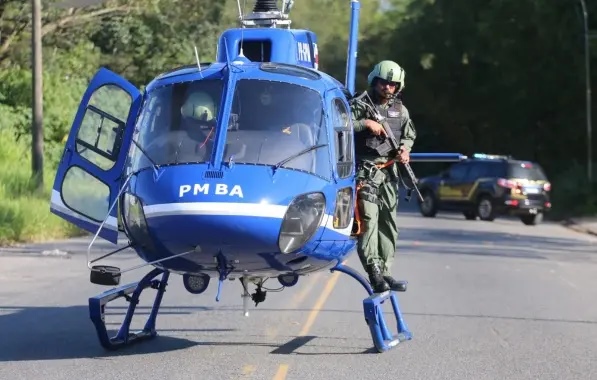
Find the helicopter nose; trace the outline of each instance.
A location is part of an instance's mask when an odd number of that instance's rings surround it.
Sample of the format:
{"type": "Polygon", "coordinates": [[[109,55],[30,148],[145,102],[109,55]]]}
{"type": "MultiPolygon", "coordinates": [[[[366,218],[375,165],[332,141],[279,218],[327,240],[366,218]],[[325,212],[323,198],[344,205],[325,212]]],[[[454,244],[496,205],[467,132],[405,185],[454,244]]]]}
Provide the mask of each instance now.
{"type": "Polygon", "coordinates": [[[202,251],[217,251],[223,249],[231,252],[242,251],[292,253],[302,248],[314,235],[318,229],[325,221],[325,198],[321,192],[298,195],[289,205],[224,202],[201,202],[172,204],[166,209],[160,205],[143,207],[149,228],[160,241],[169,242],[168,246],[200,247],[202,251]]]}
{"type": "Polygon", "coordinates": [[[197,252],[184,257],[203,265],[213,265],[213,258],[221,252],[230,257],[236,256],[240,263],[251,261],[256,265],[266,257],[271,258],[280,254],[303,253],[311,250],[332,216],[326,213],[326,199],[323,188],[329,184],[322,179],[303,172],[278,170],[272,179],[272,168],[265,166],[245,165],[241,163],[233,166],[225,172],[225,178],[207,176],[209,169],[205,164],[177,165],[166,168],[157,182],[152,171],[141,172],[136,179],[134,192],[128,192],[125,198],[140,197],[133,208],[124,200],[123,211],[123,219],[135,218],[146,225],[148,240],[155,242],[155,256],[170,255],[193,250],[197,252]],[[189,181],[203,176],[205,180],[189,181]]]}

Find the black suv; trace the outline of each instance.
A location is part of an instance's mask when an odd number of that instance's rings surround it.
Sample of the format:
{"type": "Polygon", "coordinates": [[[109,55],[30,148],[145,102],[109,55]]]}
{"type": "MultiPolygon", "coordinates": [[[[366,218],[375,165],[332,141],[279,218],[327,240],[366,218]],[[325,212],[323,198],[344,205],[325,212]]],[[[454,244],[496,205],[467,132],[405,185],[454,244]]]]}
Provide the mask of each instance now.
{"type": "Polygon", "coordinates": [[[423,216],[434,217],[438,211],[461,211],[468,220],[475,220],[478,216],[481,220],[492,221],[499,215],[517,215],[524,224],[533,225],[542,222],[543,214],[551,208],[549,193],[551,189],[551,184],[539,164],[533,162],[516,160],[506,156],[475,154],[472,158],[456,163],[438,175],[422,178],[419,182],[419,187],[424,199],[423,203],[419,201],[420,210],[423,216]]]}

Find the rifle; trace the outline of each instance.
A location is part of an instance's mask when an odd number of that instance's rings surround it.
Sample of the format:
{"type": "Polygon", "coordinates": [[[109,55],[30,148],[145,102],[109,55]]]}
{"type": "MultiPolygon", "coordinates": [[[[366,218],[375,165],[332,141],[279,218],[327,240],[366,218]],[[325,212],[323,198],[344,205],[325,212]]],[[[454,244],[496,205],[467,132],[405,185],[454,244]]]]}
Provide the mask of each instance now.
{"type": "MultiPolygon", "coordinates": [[[[382,139],[382,142],[374,148],[381,157],[393,152],[394,157],[399,151],[400,147],[399,143],[387,122],[385,117],[383,117],[373,105],[373,101],[365,90],[364,93],[354,99],[364,105],[370,112],[375,120],[383,127],[386,134],[386,137],[377,136],[378,139],[382,139]],[[365,95],[368,99],[368,103],[361,100],[365,95]]],[[[420,191],[417,186],[418,180],[409,163],[400,163],[405,167],[420,201],[423,202],[424,200],[420,191]]],[[[410,188],[405,184],[401,174],[400,178],[403,184],[407,189],[407,195],[406,200],[409,201],[412,193],[412,188],[410,188]]],[[[396,162],[392,158],[391,162],[396,162]]]]}

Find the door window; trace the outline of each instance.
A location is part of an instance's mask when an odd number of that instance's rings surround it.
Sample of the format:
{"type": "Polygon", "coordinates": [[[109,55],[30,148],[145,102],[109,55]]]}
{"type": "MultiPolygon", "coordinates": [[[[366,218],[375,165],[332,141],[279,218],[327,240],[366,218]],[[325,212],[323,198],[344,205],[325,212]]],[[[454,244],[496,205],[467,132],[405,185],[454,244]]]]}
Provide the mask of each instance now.
{"type": "Polygon", "coordinates": [[[353,134],[350,121],[350,115],[346,106],[342,100],[338,98],[333,100],[333,104],[331,116],[332,124],[335,134],[335,151],[337,163],[337,170],[340,178],[346,178],[351,174],[354,166],[354,158],[352,152],[353,138],[353,134]]]}
{"type": "Polygon", "coordinates": [[[121,140],[132,101],[130,95],[120,87],[107,84],[97,89],[91,97],[76,137],[76,149],[78,154],[93,164],[104,170],[108,170],[112,168],[117,159],[121,144],[121,140]]]}
{"type": "Polygon", "coordinates": [[[65,175],[62,183],[61,194],[64,204],[70,209],[78,213],[99,223],[101,223],[108,214],[109,209],[110,191],[109,186],[81,168],[77,166],[70,167],[65,175]]]}

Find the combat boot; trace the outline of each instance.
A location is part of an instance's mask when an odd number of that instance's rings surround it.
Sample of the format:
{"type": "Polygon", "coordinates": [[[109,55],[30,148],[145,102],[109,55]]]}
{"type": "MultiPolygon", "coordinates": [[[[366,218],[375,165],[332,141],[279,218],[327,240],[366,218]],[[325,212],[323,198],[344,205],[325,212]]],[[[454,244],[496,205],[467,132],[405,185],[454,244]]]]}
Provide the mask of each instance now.
{"type": "Polygon", "coordinates": [[[407,282],[405,281],[399,281],[388,275],[384,276],[383,277],[383,278],[392,291],[405,292],[407,289],[407,282]]]}
{"type": "Polygon", "coordinates": [[[374,293],[381,293],[390,290],[389,285],[385,282],[380,269],[378,265],[374,264],[367,265],[367,271],[372,288],[374,293]]]}

